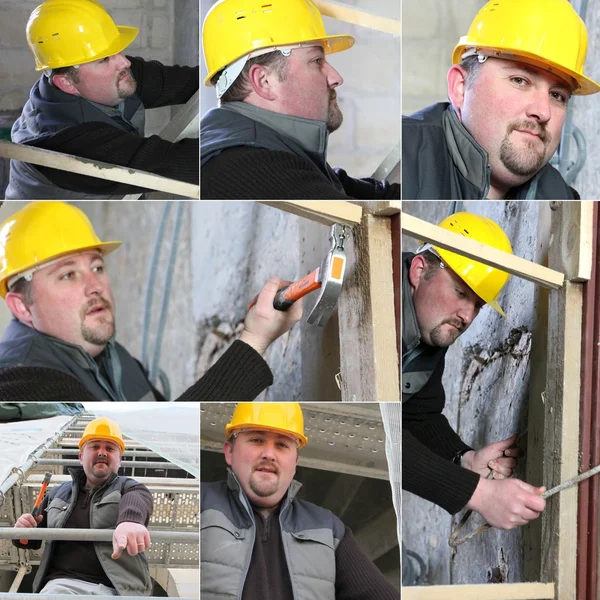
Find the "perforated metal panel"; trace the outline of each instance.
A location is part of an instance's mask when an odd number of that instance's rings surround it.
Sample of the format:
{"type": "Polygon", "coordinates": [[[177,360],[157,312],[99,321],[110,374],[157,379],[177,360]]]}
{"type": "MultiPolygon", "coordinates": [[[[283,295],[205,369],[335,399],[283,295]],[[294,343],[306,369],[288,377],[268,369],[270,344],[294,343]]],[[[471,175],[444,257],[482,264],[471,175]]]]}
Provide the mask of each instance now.
{"type": "MultiPolygon", "coordinates": [[[[309,441],[306,447],[301,451],[299,465],[320,469],[380,479],[389,479],[385,451],[385,433],[378,404],[364,404],[302,403],[305,426],[305,433],[309,441]]],[[[235,404],[210,403],[201,405],[201,449],[220,451],[223,443],[225,426],[230,420],[235,404]]]]}

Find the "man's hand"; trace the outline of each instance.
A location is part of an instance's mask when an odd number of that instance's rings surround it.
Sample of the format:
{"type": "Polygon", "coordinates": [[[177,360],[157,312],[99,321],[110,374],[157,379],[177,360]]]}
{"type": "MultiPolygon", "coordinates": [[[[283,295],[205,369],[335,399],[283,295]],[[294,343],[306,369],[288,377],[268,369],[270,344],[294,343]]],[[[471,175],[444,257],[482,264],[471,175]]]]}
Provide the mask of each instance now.
{"type": "Polygon", "coordinates": [[[538,517],[545,507],[545,500],[540,497],[546,490],[545,486],[537,488],[517,479],[507,479],[498,481],[482,478],[466,507],[480,513],[491,526],[503,529],[511,529],[525,524],[538,517]]]}
{"type": "Polygon", "coordinates": [[[35,518],[29,513],[25,513],[18,518],[15,524],[15,527],[31,528],[35,528],[43,519],[43,515],[39,515],[35,518]]]}
{"type": "Polygon", "coordinates": [[[123,550],[127,549],[128,554],[132,556],[145,551],[150,545],[150,535],[146,527],[138,523],[132,522],[122,522],[116,528],[113,534],[113,551],[112,558],[116,560],[121,556],[123,550]]]}
{"type": "Polygon", "coordinates": [[[477,451],[470,451],[464,454],[461,462],[462,466],[477,473],[483,477],[487,477],[491,469],[494,479],[503,479],[511,476],[516,465],[516,459],[523,455],[523,451],[513,446],[518,436],[515,434],[509,438],[486,446],[477,451]]]}
{"type": "Polygon", "coordinates": [[[291,282],[281,281],[275,277],[271,277],[267,282],[258,296],[255,304],[247,313],[244,324],[244,329],[239,339],[248,344],[262,355],[273,341],[292,328],[294,324],[302,318],[302,299],[298,300],[286,311],[278,311],[273,308],[273,301],[278,290],[291,282]]]}

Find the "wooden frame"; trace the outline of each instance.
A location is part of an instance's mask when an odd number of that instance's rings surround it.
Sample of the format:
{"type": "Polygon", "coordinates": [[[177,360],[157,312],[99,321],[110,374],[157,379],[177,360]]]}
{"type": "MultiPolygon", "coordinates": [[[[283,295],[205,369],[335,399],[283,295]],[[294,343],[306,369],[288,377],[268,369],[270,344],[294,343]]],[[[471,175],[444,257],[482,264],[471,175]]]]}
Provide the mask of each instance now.
{"type": "Polygon", "coordinates": [[[341,201],[260,201],[260,203],[327,225],[342,223],[354,226],[354,243],[348,247],[348,264],[344,284],[338,305],[340,335],[341,387],[343,401],[399,401],[399,358],[397,348],[394,300],[391,216],[400,212],[400,201],[390,201],[353,203],[341,201]]]}
{"type": "Polygon", "coordinates": [[[403,600],[534,600],[547,600],[555,598],[555,587],[553,583],[517,583],[513,584],[489,584],[467,585],[430,586],[402,587],[401,596],[403,600]]]}
{"type": "Polygon", "coordinates": [[[84,158],[6,141],[0,141],[0,156],[33,164],[62,170],[106,180],[118,182],[173,194],[187,198],[199,198],[199,186],[173,179],[163,177],[147,172],[102,162],[95,162],[84,158]]]}
{"type": "Polygon", "coordinates": [[[330,17],[352,24],[369,28],[394,35],[400,37],[401,33],[401,24],[400,20],[379,16],[368,11],[360,10],[340,2],[329,0],[314,0],[315,4],[322,15],[330,17]]]}
{"type": "Polygon", "coordinates": [[[402,219],[402,231],[411,237],[430,243],[434,243],[442,248],[456,252],[525,279],[553,289],[559,289],[563,285],[565,278],[564,274],[513,255],[496,249],[476,241],[456,234],[403,212],[402,219]]]}

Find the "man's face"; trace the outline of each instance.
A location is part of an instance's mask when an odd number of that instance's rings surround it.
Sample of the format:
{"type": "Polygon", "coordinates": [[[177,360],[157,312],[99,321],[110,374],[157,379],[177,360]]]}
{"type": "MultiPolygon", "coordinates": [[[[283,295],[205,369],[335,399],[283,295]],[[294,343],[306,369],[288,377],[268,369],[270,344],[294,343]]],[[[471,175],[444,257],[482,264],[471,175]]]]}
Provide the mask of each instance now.
{"type": "Polygon", "coordinates": [[[79,81],[72,84],[78,95],[88,100],[108,106],[116,106],[124,99],[134,94],[136,90],[137,84],[129,68],[131,63],[123,54],[119,53],[103,59],[81,65],[78,69],[79,81]]]}
{"type": "Polygon", "coordinates": [[[88,483],[93,487],[98,487],[103,484],[110,475],[117,472],[121,464],[121,458],[120,447],[114,442],[107,440],[100,439],[96,440],[92,439],[85,443],[82,450],[79,455],[79,460],[84,470],[88,483]]]}
{"type": "Polygon", "coordinates": [[[263,508],[269,508],[277,506],[287,491],[295,473],[298,457],[296,442],[293,438],[279,433],[262,431],[241,431],[233,444],[225,442],[224,447],[225,459],[238,479],[244,491],[253,505],[263,508]]]}
{"type": "Polygon", "coordinates": [[[448,267],[430,270],[422,264],[427,264],[424,258],[418,255],[411,262],[410,273],[410,282],[413,289],[413,302],[420,330],[422,341],[431,346],[447,347],[454,343],[459,336],[466,331],[485,303],[453,272],[448,267]]]}
{"type": "Polygon", "coordinates": [[[273,109],[284,114],[309,119],[318,120],[326,122],[329,132],[333,132],[341,126],[343,117],[337,102],[336,88],[343,84],[342,76],[327,62],[322,46],[293,49],[288,59],[287,75],[281,83],[275,77],[271,80],[277,99],[273,109]]]}
{"type": "Polygon", "coordinates": [[[522,63],[503,59],[489,58],[481,67],[471,84],[464,92],[464,101],[460,109],[462,122],[478,143],[487,151],[492,172],[492,184],[502,188],[509,188],[524,184],[549,161],[558,146],[571,92],[569,84],[561,78],[542,69],[522,63]]]}
{"type": "Polygon", "coordinates": [[[114,302],[108,277],[105,272],[103,258],[98,252],[89,252],[84,254],[68,256],[56,263],[40,270],[34,274],[32,284],[33,304],[29,305],[30,319],[30,326],[39,331],[80,346],[93,356],[99,355],[115,332],[114,302]]]}

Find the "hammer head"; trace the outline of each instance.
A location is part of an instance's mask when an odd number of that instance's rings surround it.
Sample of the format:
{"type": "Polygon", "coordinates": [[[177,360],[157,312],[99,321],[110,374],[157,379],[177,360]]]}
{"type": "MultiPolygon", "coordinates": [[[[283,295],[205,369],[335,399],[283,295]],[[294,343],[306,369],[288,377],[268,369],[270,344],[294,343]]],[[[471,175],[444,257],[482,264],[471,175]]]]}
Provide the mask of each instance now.
{"type": "Polygon", "coordinates": [[[315,305],[307,319],[308,324],[316,323],[321,328],[327,323],[336,306],[341,291],[346,265],[346,257],[344,249],[344,243],[347,236],[347,227],[336,224],[331,227],[330,238],[332,242],[332,247],[322,262],[319,273],[319,278],[321,285],[319,296],[315,305]]]}

